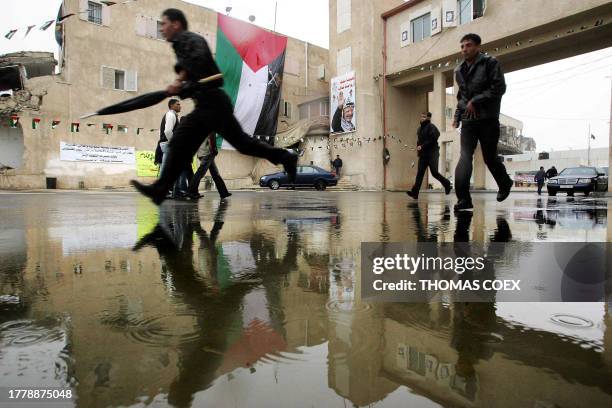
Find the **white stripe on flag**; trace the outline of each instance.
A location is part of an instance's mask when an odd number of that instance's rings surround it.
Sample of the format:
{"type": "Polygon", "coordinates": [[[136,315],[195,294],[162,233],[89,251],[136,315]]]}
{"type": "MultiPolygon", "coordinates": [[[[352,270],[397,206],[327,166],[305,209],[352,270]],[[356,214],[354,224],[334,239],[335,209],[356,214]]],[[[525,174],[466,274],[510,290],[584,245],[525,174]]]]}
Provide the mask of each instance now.
{"type": "Polygon", "coordinates": [[[258,72],[253,72],[247,64],[243,62],[239,89],[235,105],[234,112],[244,131],[251,136],[253,136],[264,102],[267,88],[268,72],[268,66],[262,67],[258,72]]]}

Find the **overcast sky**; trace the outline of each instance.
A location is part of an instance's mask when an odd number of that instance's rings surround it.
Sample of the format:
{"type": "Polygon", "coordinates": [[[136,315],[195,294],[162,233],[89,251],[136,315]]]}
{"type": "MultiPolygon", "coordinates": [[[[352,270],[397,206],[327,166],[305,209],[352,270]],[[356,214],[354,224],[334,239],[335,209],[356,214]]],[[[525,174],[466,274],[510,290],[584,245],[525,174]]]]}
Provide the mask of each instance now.
{"type": "MultiPolygon", "coordinates": [[[[608,147],[612,65],[612,47],[600,51],[512,73],[507,74],[508,91],[503,100],[502,112],[524,122],[524,135],[535,138],[539,150],[561,150],[587,148],[589,123],[596,140],[591,142],[592,147],[608,147]]],[[[5,32],[0,33],[0,54],[23,50],[37,50],[56,51],[53,26],[44,32],[35,27],[25,39],[25,27],[55,18],[61,0],[1,0],[3,11],[0,15],[0,26],[5,32]],[[4,39],[4,33],[13,28],[21,29],[11,40],[4,39]]],[[[324,47],[328,47],[328,0],[297,1],[293,0],[278,0],[276,31],[324,47]]],[[[256,17],[255,23],[271,30],[274,25],[275,0],[188,0],[224,13],[227,6],[233,7],[230,15],[245,20],[252,14],[256,17]]]]}

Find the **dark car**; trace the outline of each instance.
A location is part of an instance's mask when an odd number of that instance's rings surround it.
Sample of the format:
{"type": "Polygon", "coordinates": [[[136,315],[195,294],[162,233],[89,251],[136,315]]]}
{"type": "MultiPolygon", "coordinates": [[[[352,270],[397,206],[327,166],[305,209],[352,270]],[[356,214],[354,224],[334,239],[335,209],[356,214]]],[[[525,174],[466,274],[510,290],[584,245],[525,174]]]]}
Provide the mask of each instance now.
{"type": "Polygon", "coordinates": [[[294,183],[289,183],[287,175],[284,171],[262,176],[259,182],[260,186],[267,187],[277,191],[280,187],[314,187],[318,190],[324,190],[328,186],[333,186],[337,185],[338,179],[335,173],[330,172],[316,166],[298,166],[296,179],[294,183]]]}
{"type": "Polygon", "coordinates": [[[569,196],[573,196],[575,192],[581,192],[588,196],[592,192],[605,192],[608,188],[608,177],[603,169],[594,167],[574,167],[567,168],[562,171],[556,176],[549,179],[547,185],[548,194],[554,196],[559,192],[566,192],[569,196]]]}

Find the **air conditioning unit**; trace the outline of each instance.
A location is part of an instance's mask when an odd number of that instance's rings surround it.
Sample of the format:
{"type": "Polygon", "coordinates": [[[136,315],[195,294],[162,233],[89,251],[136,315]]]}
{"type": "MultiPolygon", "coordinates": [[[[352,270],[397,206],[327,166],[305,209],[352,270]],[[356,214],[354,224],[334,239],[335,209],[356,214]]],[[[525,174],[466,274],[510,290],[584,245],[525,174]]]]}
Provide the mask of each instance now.
{"type": "Polygon", "coordinates": [[[325,66],[326,65],[322,64],[318,66],[317,77],[317,79],[322,80],[326,79],[325,78],[325,66]]]}

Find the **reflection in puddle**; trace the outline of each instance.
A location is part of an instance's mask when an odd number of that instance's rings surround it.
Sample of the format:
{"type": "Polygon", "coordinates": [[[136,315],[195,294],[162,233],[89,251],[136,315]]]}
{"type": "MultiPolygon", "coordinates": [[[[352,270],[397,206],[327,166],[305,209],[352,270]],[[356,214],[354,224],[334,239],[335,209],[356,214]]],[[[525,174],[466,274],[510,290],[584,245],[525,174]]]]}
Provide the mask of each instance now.
{"type": "Polygon", "coordinates": [[[1,386],[31,384],[73,388],[78,406],[368,406],[608,406],[612,405],[612,336],[608,303],[459,303],[447,298],[445,303],[370,303],[361,301],[360,243],[365,242],[519,242],[518,250],[505,256],[518,261],[531,248],[530,241],[607,241],[607,201],[601,198],[545,200],[518,194],[501,204],[485,193],[474,200],[475,211],[453,216],[452,203],[437,195],[424,194],[419,202],[408,202],[404,194],[287,192],[283,193],[237,193],[227,202],[208,197],[196,204],[170,201],[158,209],[133,194],[57,194],[40,201],[35,195],[5,195],[0,214],[0,376],[1,386]]]}

